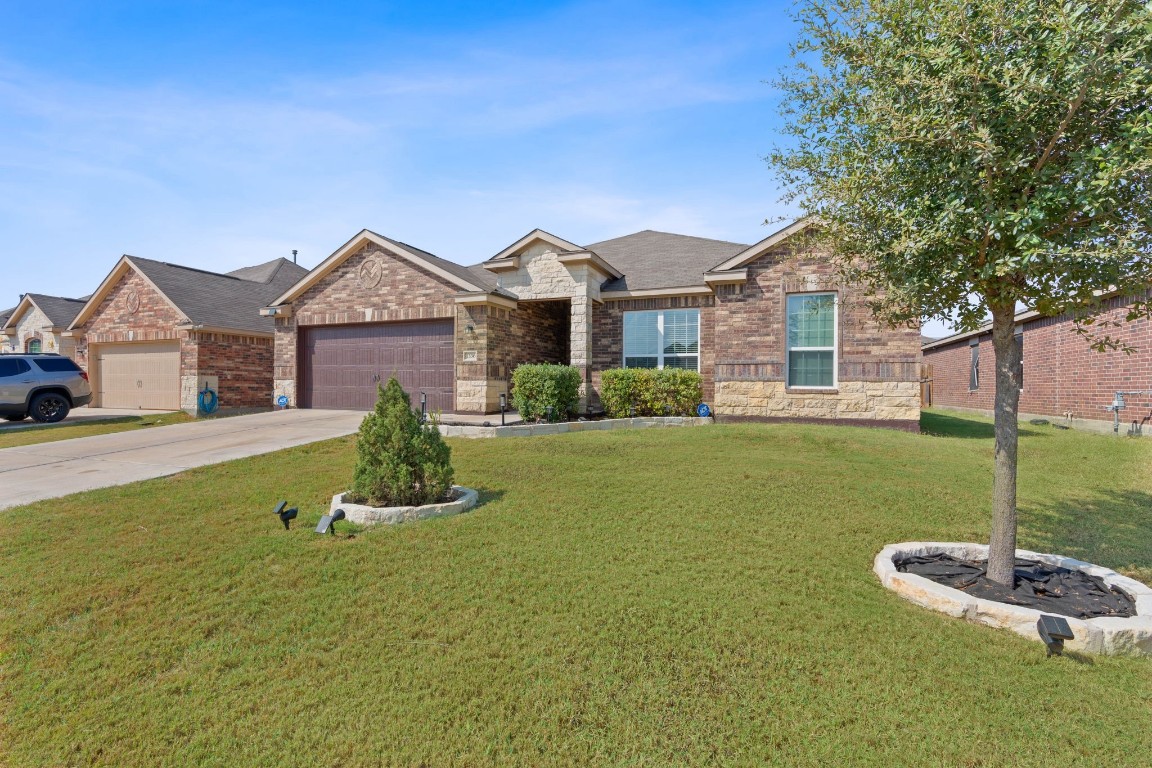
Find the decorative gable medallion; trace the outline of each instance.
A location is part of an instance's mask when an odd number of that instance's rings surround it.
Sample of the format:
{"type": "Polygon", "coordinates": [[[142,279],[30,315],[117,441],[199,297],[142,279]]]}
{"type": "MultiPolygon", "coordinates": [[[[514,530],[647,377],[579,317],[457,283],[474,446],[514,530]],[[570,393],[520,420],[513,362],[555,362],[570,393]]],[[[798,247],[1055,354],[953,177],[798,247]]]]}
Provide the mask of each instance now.
{"type": "Polygon", "coordinates": [[[369,289],[374,288],[380,284],[383,273],[383,267],[378,259],[374,257],[369,257],[362,262],[358,271],[358,281],[362,287],[369,289]]]}
{"type": "Polygon", "coordinates": [[[140,307],[140,298],[139,293],[135,290],[130,290],[125,297],[125,307],[130,314],[134,314],[137,313],[140,307]]]}

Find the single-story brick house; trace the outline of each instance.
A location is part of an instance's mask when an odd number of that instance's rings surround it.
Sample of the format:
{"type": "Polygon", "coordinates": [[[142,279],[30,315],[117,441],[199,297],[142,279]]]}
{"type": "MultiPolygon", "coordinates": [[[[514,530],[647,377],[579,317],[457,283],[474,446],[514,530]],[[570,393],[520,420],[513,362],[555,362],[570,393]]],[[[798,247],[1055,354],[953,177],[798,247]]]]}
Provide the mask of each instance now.
{"type": "Polygon", "coordinates": [[[415,399],[423,392],[432,411],[468,413],[494,413],[517,365],[528,362],[569,362],[585,374],[586,406],[595,409],[602,371],[623,366],[689,368],[701,372],[705,398],[719,418],[819,419],[919,429],[918,371],[920,338],[918,328],[888,328],[875,321],[858,292],[838,282],[830,265],[802,235],[811,224],[802,220],[751,246],[649,230],[583,247],[541,230],[532,231],[482,263],[466,267],[364,229],[262,311],[276,321],[275,394],[286,396],[295,407],[369,409],[375,398],[375,383],[395,375],[415,399]]]}
{"type": "Polygon", "coordinates": [[[72,320],[67,333],[75,342],[77,362],[88,371],[93,386],[93,407],[146,408],[196,411],[198,392],[207,385],[216,392],[220,409],[267,408],[271,402],[274,323],[260,316],[260,309],[308,272],[284,258],[222,274],[127,255],[122,258],[72,320]]]}
{"type": "Polygon", "coordinates": [[[18,305],[8,312],[8,317],[0,322],[0,351],[23,352],[51,352],[75,358],[74,339],[65,335],[66,330],[87,300],[28,293],[22,296],[18,305]]]}
{"type": "MultiPolygon", "coordinates": [[[[1135,351],[1130,354],[1120,350],[1100,352],[1093,350],[1089,340],[1076,332],[1072,316],[1042,317],[1032,310],[1016,315],[1016,337],[1024,352],[1019,411],[1024,418],[1055,417],[1102,429],[1111,429],[1113,416],[1105,407],[1111,405],[1117,391],[1152,391],[1152,322],[1145,318],[1126,323],[1125,319],[1132,303],[1148,297],[1114,296],[1108,298],[1097,326],[1102,332],[1135,351]],[[1101,323],[1114,323],[1115,327],[1101,327],[1101,323]]],[[[993,413],[995,388],[995,361],[990,325],[977,330],[931,341],[923,345],[923,362],[930,366],[930,401],[933,406],[964,408],[993,413]]],[[[1152,416],[1152,395],[1125,397],[1127,407],[1120,414],[1125,426],[1134,421],[1147,433],[1152,416]]]]}

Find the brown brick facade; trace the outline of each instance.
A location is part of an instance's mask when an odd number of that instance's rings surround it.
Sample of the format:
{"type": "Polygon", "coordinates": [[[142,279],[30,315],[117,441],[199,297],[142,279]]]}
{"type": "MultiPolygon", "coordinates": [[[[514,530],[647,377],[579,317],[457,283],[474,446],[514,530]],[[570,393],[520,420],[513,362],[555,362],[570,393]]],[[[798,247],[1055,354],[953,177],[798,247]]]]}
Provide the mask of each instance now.
{"type": "Polygon", "coordinates": [[[218,382],[218,402],[221,409],[271,407],[273,339],[253,335],[238,335],[178,329],[187,320],[134,269],[130,269],[110,290],[79,331],[76,349],[77,362],[91,374],[89,352],[93,345],[172,340],[179,342],[181,386],[193,392],[181,392],[182,408],[195,409],[195,392],[202,376],[216,377],[218,382]],[[134,312],[128,298],[131,293],[139,300],[134,312]]]}
{"type": "Polygon", "coordinates": [[[710,403],[714,397],[714,376],[716,353],[716,336],[715,332],[716,300],[711,296],[681,296],[675,297],[641,298],[607,301],[592,306],[592,384],[594,393],[598,398],[603,370],[623,367],[623,315],[629,311],[700,308],[700,368],[704,400],[710,403]]]}
{"type": "MultiPolygon", "coordinates": [[[[1020,395],[1019,411],[1023,413],[1059,417],[1069,414],[1076,419],[1111,421],[1113,415],[1103,409],[1112,402],[1115,391],[1152,390],[1152,323],[1147,318],[1131,322],[1124,321],[1133,299],[1118,297],[1110,299],[1097,327],[1101,332],[1136,350],[1130,354],[1120,351],[1096,352],[1084,337],[1076,333],[1070,316],[1032,319],[1022,323],[1024,362],[1024,385],[1020,395]],[[1101,323],[1120,323],[1114,327],[1101,327],[1101,323]]],[[[924,351],[924,362],[931,366],[931,401],[934,406],[952,406],[990,411],[994,408],[995,362],[990,332],[924,351]],[[980,380],[976,390],[970,389],[971,341],[978,342],[980,380]]],[[[1152,419],[1152,397],[1128,397],[1128,408],[1121,413],[1122,421],[1152,419]]]]}
{"type": "Polygon", "coordinates": [[[519,266],[501,274],[505,292],[519,297],[515,305],[500,296],[477,296],[391,252],[387,246],[374,241],[352,246],[349,254],[292,303],[293,316],[276,319],[275,393],[288,395],[293,404],[297,380],[297,331],[311,326],[441,318],[454,318],[455,402],[459,412],[494,412],[516,366],[525,362],[589,361],[590,399],[595,404],[603,370],[623,365],[623,314],[628,311],[691,308],[700,309],[700,365],[705,401],[713,404],[717,413],[745,418],[832,418],[850,423],[901,422],[913,429],[918,423],[919,329],[889,329],[879,324],[856,294],[837,284],[830,262],[812,253],[796,255],[782,247],[749,264],[747,284],[717,286],[713,295],[692,287],[683,294],[651,297],[600,294],[605,277],[583,264],[570,268],[539,243],[526,248],[519,266]],[[791,390],[785,387],[785,298],[789,293],[826,291],[838,293],[838,390],[791,390]]]}
{"type": "MultiPolygon", "coordinates": [[[[300,373],[297,368],[297,349],[299,330],[306,326],[342,325],[456,317],[455,294],[461,290],[444,279],[418,266],[375,243],[368,243],[293,301],[294,316],[276,319],[274,365],[275,393],[287,395],[291,404],[295,406],[300,373]]],[[[458,345],[457,364],[462,365],[458,345]]]]}

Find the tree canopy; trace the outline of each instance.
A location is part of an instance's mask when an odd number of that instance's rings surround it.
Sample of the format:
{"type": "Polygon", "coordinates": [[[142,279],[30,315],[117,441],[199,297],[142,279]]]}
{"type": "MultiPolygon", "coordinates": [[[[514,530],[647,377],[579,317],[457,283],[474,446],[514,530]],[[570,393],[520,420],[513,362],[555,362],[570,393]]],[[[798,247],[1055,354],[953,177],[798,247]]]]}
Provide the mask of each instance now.
{"type": "MultiPolygon", "coordinates": [[[[894,324],[935,317],[971,331],[991,316],[996,365],[995,427],[996,439],[988,578],[1008,586],[1014,579],[1020,349],[1013,341],[1016,309],[1020,304],[1048,317],[1068,313],[1085,324],[1113,292],[1136,296],[1128,320],[1148,311],[1152,269],[1152,6],[1133,0],[1042,2],[1014,0],[801,0],[797,15],[803,32],[793,51],[795,64],[781,82],[789,142],[771,154],[791,199],[821,222],[820,232],[844,276],[864,288],[876,313],[894,324]]],[[[1094,334],[1096,346],[1115,345],[1106,335],[1094,334]]]]}
{"type": "Polygon", "coordinates": [[[851,278],[875,290],[876,309],[891,321],[937,318],[971,330],[984,321],[993,304],[1023,304],[1046,315],[1091,312],[1103,289],[1145,289],[1152,276],[1152,207],[1152,33],[1149,6],[1132,1],[1044,3],[1003,0],[820,0],[801,3],[798,14],[804,32],[795,47],[795,65],[781,80],[790,141],[771,155],[792,199],[820,219],[836,255],[851,278]]]}

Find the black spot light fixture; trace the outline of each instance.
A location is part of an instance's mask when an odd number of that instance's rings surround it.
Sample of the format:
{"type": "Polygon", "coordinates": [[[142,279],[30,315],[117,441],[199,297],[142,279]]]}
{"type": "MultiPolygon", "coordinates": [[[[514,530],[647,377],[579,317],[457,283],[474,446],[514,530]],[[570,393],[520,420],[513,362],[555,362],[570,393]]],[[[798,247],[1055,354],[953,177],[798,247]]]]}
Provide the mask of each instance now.
{"type": "Polygon", "coordinates": [[[276,514],[284,525],[285,530],[290,529],[290,521],[296,518],[298,513],[297,508],[290,508],[286,509],[287,501],[281,501],[274,510],[274,514],[276,514]]]}
{"type": "Polygon", "coordinates": [[[322,516],[314,533],[323,534],[327,533],[335,536],[335,530],[334,523],[346,519],[346,512],[342,509],[337,509],[333,513],[322,516]]]}
{"type": "Polygon", "coordinates": [[[1037,630],[1040,637],[1047,647],[1047,656],[1062,655],[1064,648],[1064,641],[1074,639],[1074,635],[1066,619],[1062,617],[1042,614],[1037,622],[1037,630]]]}

